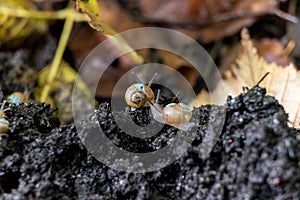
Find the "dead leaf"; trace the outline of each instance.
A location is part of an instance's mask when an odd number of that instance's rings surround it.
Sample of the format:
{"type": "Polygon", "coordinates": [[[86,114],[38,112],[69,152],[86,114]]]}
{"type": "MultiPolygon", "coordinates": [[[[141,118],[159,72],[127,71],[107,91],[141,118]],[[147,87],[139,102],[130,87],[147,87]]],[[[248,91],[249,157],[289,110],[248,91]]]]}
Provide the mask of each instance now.
{"type": "Polygon", "coordinates": [[[0,1],[0,27],[1,25],[0,32],[0,46],[4,44],[8,47],[12,48],[21,45],[25,40],[27,38],[33,33],[37,34],[38,33],[42,34],[47,30],[48,26],[46,20],[40,19],[26,18],[14,17],[13,15],[16,9],[29,11],[32,10],[36,10],[36,8],[32,2],[25,0],[7,0],[3,1],[0,1]],[[5,12],[3,12],[8,10],[12,12],[5,12]]]}
{"type": "MultiPolygon", "coordinates": [[[[291,41],[285,48],[278,39],[262,38],[264,39],[256,40],[252,40],[254,46],[257,50],[258,55],[264,58],[268,63],[272,63],[273,62],[281,66],[288,66],[291,62],[289,57],[291,50],[292,52],[291,48],[293,48],[293,41],[291,41]]],[[[230,65],[235,62],[236,59],[239,54],[244,51],[244,50],[243,46],[239,43],[233,46],[224,47],[223,51],[224,53],[222,56],[221,64],[220,68],[224,71],[228,69],[229,69],[230,65]]]]}
{"type": "Polygon", "coordinates": [[[163,1],[155,0],[150,1],[146,0],[142,0],[136,1],[132,0],[131,4],[135,3],[140,10],[140,14],[142,18],[147,24],[147,21],[173,25],[173,26],[180,25],[184,27],[188,27],[189,26],[194,27],[207,25],[215,23],[222,21],[227,21],[233,19],[249,17],[249,15],[254,16],[264,13],[277,8],[278,2],[277,0],[260,0],[256,1],[242,0],[229,1],[215,0],[203,0],[205,1],[191,0],[184,1],[178,0],[167,0],[163,1]]]}
{"type": "Polygon", "coordinates": [[[272,63],[273,62],[281,66],[287,66],[289,65],[291,61],[290,62],[289,56],[292,50],[288,50],[289,46],[289,44],[292,44],[292,42],[288,43],[288,44],[285,48],[278,39],[276,39],[264,38],[264,39],[257,41],[253,41],[254,45],[257,49],[258,55],[264,58],[268,63],[272,63]]]}
{"type": "MultiPolygon", "coordinates": [[[[245,50],[236,60],[237,65],[232,65],[231,70],[226,72],[226,79],[218,83],[218,85],[211,95],[215,96],[221,91],[224,85],[224,91],[227,95],[236,96],[242,92],[242,88],[246,86],[250,88],[256,85],[261,78],[268,72],[271,74],[265,78],[260,84],[261,87],[265,87],[267,90],[267,94],[274,96],[285,109],[289,116],[289,120],[294,128],[300,128],[300,94],[298,91],[300,87],[300,73],[291,62],[287,67],[280,66],[274,63],[269,63],[263,58],[259,56],[257,50],[254,46],[253,41],[251,40],[247,29],[243,29],[241,34],[242,38],[241,43],[245,50]]],[[[195,101],[191,102],[190,107],[209,103],[218,104],[224,104],[227,99],[217,98],[211,99],[209,93],[203,90],[197,97],[195,101]]]]}
{"type": "Polygon", "coordinates": [[[297,18],[281,11],[278,8],[279,0],[258,0],[254,1],[250,0],[236,0],[232,1],[212,0],[188,0],[184,1],[180,0],[167,0],[163,1],[157,0],[135,0],[123,1],[117,1],[122,10],[116,6],[112,6],[112,2],[99,1],[103,9],[103,19],[114,28],[119,31],[119,26],[122,31],[142,26],[136,22],[141,22],[146,26],[153,25],[173,28],[200,40],[203,43],[207,43],[212,42],[233,34],[239,31],[243,27],[251,25],[259,17],[268,14],[273,14],[292,22],[296,22],[297,18]],[[126,20],[127,23],[120,25],[118,17],[112,17],[112,15],[121,16],[120,12],[126,12],[127,16],[121,18],[126,20]],[[128,18],[133,22],[129,22],[128,18]]]}
{"type": "Polygon", "coordinates": [[[103,28],[102,26],[103,22],[100,16],[100,10],[98,6],[98,4],[96,0],[87,0],[89,1],[83,0],[76,0],[76,9],[81,11],[85,13],[89,16],[90,20],[89,21],[90,26],[97,30],[97,31],[101,31],[104,32],[103,28]]]}

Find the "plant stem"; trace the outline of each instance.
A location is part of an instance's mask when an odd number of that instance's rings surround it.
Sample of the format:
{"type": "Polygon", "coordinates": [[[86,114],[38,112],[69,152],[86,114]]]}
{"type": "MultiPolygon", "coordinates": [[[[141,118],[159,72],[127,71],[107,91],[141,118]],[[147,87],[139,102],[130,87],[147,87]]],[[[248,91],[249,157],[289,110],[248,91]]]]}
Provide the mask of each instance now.
{"type": "Polygon", "coordinates": [[[74,21],[73,16],[67,16],[65,21],[63,29],[59,42],[58,47],[55,53],[54,59],[52,63],[47,81],[47,83],[44,87],[42,91],[41,98],[41,102],[45,102],[47,99],[49,92],[51,88],[51,82],[52,84],[54,80],[58,73],[61,62],[63,55],[65,49],[71,32],[73,25],[74,21]]]}
{"type": "Polygon", "coordinates": [[[85,14],[79,13],[72,8],[66,8],[62,10],[53,12],[49,11],[41,11],[31,10],[19,9],[15,9],[4,7],[0,7],[0,14],[15,17],[26,18],[45,19],[49,20],[60,19],[62,20],[68,18],[68,16],[72,16],[73,20],[77,22],[87,21],[89,20],[87,16],[85,14]]]}

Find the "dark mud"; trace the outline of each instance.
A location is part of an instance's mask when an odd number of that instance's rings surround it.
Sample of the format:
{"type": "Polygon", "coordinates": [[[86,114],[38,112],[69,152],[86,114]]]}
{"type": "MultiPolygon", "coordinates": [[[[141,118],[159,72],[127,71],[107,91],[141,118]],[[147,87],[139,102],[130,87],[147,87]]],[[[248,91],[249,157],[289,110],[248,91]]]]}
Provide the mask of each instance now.
{"type": "MultiPolygon", "coordinates": [[[[5,113],[10,126],[7,138],[1,141],[0,152],[0,199],[298,199],[300,195],[300,173],[299,169],[300,157],[300,133],[288,126],[287,115],[281,105],[272,97],[266,95],[266,90],[257,86],[234,98],[229,97],[227,101],[225,125],[217,142],[207,159],[203,159],[199,156],[200,146],[207,131],[207,125],[210,113],[218,120],[218,112],[214,112],[222,107],[212,105],[202,106],[193,111],[194,116],[200,121],[199,126],[192,129],[196,136],[186,154],[167,167],[154,172],[142,173],[128,173],[117,171],[105,166],[98,161],[88,152],[78,136],[100,126],[111,141],[119,147],[134,152],[145,152],[157,150],[168,144],[173,137],[181,131],[171,126],[167,125],[156,135],[150,138],[143,139],[130,136],[120,130],[115,122],[109,104],[105,103],[101,104],[91,117],[83,120],[78,132],[73,124],[60,126],[58,118],[53,115],[54,110],[47,105],[39,102],[15,104],[6,103],[5,108],[10,108],[5,113]]],[[[138,123],[147,123],[149,110],[143,109],[131,113],[126,119],[121,112],[119,116],[124,123],[128,120],[143,120],[138,123]]],[[[4,94],[11,92],[5,87],[4,94]]]]}

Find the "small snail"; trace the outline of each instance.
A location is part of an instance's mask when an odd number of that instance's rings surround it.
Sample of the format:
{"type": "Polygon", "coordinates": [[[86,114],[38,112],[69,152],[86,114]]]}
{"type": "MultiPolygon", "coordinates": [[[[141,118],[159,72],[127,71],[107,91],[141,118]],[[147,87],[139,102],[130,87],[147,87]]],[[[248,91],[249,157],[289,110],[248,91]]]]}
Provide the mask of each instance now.
{"type": "Polygon", "coordinates": [[[150,105],[148,101],[146,100],[147,97],[150,101],[154,101],[154,94],[152,90],[148,85],[142,84],[133,84],[126,90],[125,94],[125,98],[127,105],[134,108],[147,107],[151,106],[150,105]],[[145,97],[146,95],[146,98],[145,97]]]}
{"type": "Polygon", "coordinates": [[[7,133],[9,129],[9,121],[5,119],[6,115],[5,116],[5,111],[9,109],[7,108],[8,109],[4,109],[5,102],[3,102],[0,110],[0,142],[4,137],[8,137],[7,136],[6,132],[7,133]]]}
{"type": "Polygon", "coordinates": [[[28,102],[29,97],[29,93],[26,91],[23,93],[19,92],[15,92],[8,96],[7,99],[9,103],[12,103],[17,104],[23,102],[28,102]]]}
{"type": "Polygon", "coordinates": [[[151,110],[153,117],[156,121],[170,125],[182,130],[187,131],[191,128],[191,127],[197,125],[193,122],[188,122],[190,121],[192,117],[192,113],[188,106],[186,104],[180,103],[171,103],[167,105],[163,108],[157,103],[159,95],[159,91],[158,90],[158,95],[156,99],[156,102],[151,104],[151,110]]]}
{"type": "Polygon", "coordinates": [[[182,103],[171,103],[169,104],[163,108],[162,117],[165,123],[168,124],[176,124],[185,123],[189,122],[192,116],[192,112],[191,111],[187,105],[182,103]]]}
{"type": "MultiPolygon", "coordinates": [[[[125,100],[128,106],[135,108],[148,107],[150,106],[149,100],[151,102],[155,101],[154,100],[154,94],[151,88],[150,87],[157,73],[155,73],[148,84],[148,85],[141,83],[134,84],[132,85],[126,90],[125,95],[125,100]]],[[[135,77],[139,82],[143,82],[136,76],[135,77]]]]}
{"type": "MultiPolygon", "coordinates": [[[[160,95],[160,90],[158,90],[157,96],[155,102],[154,99],[155,96],[150,86],[153,81],[157,73],[155,73],[148,85],[140,83],[131,85],[125,92],[125,98],[126,102],[130,107],[137,108],[146,107],[150,106],[151,111],[154,119],[159,122],[163,123],[168,124],[182,130],[187,131],[193,126],[195,126],[195,123],[189,122],[192,117],[192,112],[186,104],[180,103],[171,103],[167,105],[163,108],[157,103],[160,95]]],[[[139,82],[143,82],[137,77],[136,78],[139,82]]],[[[176,95],[174,99],[178,96],[176,95]]]]}

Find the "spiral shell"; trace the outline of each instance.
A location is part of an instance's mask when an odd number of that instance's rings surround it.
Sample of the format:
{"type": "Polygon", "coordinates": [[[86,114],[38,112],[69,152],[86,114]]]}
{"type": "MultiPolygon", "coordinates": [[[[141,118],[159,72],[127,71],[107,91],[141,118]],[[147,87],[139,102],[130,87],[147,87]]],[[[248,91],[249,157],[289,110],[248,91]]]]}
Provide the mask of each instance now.
{"type": "Polygon", "coordinates": [[[152,103],[154,100],[154,94],[151,88],[148,86],[144,84],[133,84],[126,90],[125,95],[125,100],[128,106],[135,108],[148,107],[150,106],[150,103],[146,100],[145,95],[152,103]]]}
{"type": "Polygon", "coordinates": [[[192,116],[191,110],[190,110],[188,106],[182,103],[177,103],[179,104],[173,103],[171,103],[164,107],[163,111],[162,116],[164,123],[169,124],[178,124],[185,123],[189,122],[192,116]]]}

